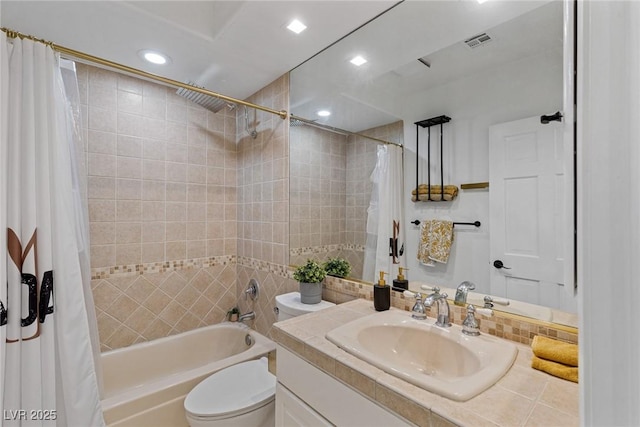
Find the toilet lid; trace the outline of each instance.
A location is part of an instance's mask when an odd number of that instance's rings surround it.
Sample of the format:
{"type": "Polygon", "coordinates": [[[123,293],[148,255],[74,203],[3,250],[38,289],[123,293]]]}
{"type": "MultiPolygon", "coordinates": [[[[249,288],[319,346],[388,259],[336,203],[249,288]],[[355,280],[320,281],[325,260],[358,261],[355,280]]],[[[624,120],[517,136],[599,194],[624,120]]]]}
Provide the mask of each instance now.
{"type": "Polygon", "coordinates": [[[224,369],[215,373],[197,385],[187,396],[184,403],[185,410],[192,415],[199,417],[225,417],[242,414],[264,405],[274,398],[276,382],[276,377],[268,372],[266,359],[262,360],[256,360],[240,363],[224,369]]]}

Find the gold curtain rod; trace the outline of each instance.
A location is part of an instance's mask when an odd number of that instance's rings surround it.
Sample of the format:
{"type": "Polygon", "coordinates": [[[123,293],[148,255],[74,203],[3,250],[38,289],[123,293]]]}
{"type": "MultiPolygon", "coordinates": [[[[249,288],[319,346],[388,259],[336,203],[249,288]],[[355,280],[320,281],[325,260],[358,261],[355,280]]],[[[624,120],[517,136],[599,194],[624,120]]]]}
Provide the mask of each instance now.
{"type": "Polygon", "coordinates": [[[151,80],[163,83],[167,85],[185,89],[224,100],[233,103],[245,106],[277,115],[282,119],[286,119],[289,113],[285,110],[276,110],[224,95],[202,88],[194,86],[137,69],[85,53],[58,45],[52,42],[6,28],[2,27],[0,30],[6,33],[8,38],[15,38],[26,39],[45,44],[61,54],[66,55],[79,60],[94,63],[151,80]]]}
{"type": "Polygon", "coordinates": [[[308,125],[329,131],[344,134],[352,135],[361,137],[376,141],[388,145],[393,145],[404,149],[403,145],[397,143],[384,140],[373,137],[359,133],[353,132],[346,130],[323,124],[317,123],[311,120],[307,119],[291,114],[290,117],[291,120],[299,121],[308,125]]]}

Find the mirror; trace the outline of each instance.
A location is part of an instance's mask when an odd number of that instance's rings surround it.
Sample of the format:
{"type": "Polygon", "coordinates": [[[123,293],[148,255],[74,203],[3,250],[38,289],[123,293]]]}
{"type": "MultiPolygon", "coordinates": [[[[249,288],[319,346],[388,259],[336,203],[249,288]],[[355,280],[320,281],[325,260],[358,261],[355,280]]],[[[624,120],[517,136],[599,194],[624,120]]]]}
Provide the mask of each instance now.
{"type": "MultiPolygon", "coordinates": [[[[451,202],[435,203],[411,202],[411,189],[415,188],[417,163],[421,182],[426,181],[425,134],[420,132],[420,157],[416,162],[417,132],[415,122],[444,114],[452,118],[443,131],[442,168],[445,184],[488,182],[490,177],[489,128],[506,122],[563,111],[570,93],[567,65],[574,62],[563,54],[571,41],[564,40],[565,28],[572,20],[564,18],[566,5],[563,1],[531,2],[461,0],[455,1],[403,2],[298,67],[291,72],[290,108],[292,113],[316,122],[354,132],[373,129],[401,121],[403,129],[405,179],[404,196],[405,263],[410,281],[451,288],[466,280],[474,282],[478,296],[489,294],[515,300],[517,293],[496,295],[490,253],[491,238],[490,189],[460,190],[457,198],[451,202]],[[481,221],[482,227],[456,226],[448,263],[429,268],[416,261],[420,228],[410,222],[428,218],[466,222],[481,221]],[[349,62],[357,54],[369,61],[358,67],[349,62]],[[332,111],[330,116],[318,117],[319,110],[332,111]]],[[[565,280],[547,299],[543,289],[529,312],[541,319],[577,326],[573,279],[572,242],[570,235],[573,213],[561,200],[558,217],[565,226],[558,243],[568,255],[562,261],[565,280]]],[[[301,260],[292,254],[306,237],[304,233],[319,229],[293,222],[294,202],[299,196],[292,193],[291,263],[301,260]]],[[[328,215],[348,220],[359,217],[349,204],[339,207],[331,205],[328,215]]],[[[292,126],[290,144],[292,153],[304,145],[297,142],[299,128],[292,126]]],[[[564,126],[560,131],[564,137],[557,151],[564,155],[565,145],[572,136],[564,126]]],[[[572,188],[570,166],[562,180],[565,189],[572,188]]],[[[364,203],[355,196],[341,198],[352,205],[364,203]]],[[[353,159],[348,159],[346,170],[360,167],[353,159]]],[[[439,165],[432,160],[430,170],[439,177],[439,165]]],[[[296,172],[292,163],[291,186],[293,193],[296,172]]],[[[309,252],[314,252],[311,238],[307,238],[309,252]]],[[[319,236],[313,244],[324,245],[319,236]]],[[[352,242],[359,241],[354,231],[352,242]]],[[[324,166],[321,173],[331,173],[324,166]]],[[[438,147],[432,153],[438,158],[438,147]]]]}

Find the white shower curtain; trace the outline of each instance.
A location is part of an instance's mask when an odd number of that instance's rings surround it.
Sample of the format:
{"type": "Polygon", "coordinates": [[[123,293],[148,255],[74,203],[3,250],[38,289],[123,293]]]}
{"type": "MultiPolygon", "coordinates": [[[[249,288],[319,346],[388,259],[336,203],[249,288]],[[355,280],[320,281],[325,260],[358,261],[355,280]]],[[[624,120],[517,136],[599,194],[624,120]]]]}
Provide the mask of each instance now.
{"type": "Polygon", "coordinates": [[[379,145],[377,152],[377,164],[371,175],[373,185],[367,220],[367,237],[363,270],[363,279],[377,283],[380,270],[389,273],[388,284],[397,274],[399,266],[407,267],[404,261],[404,222],[403,188],[404,184],[403,171],[403,154],[401,148],[393,145],[379,145]],[[391,256],[391,238],[395,249],[395,256],[391,256]]]}
{"type": "Polygon", "coordinates": [[[0,32],[0,231],[0,291],[0,346],[0,404],[3,414],[1,426],[103,426],[87,309],[92,302],[87,296],[86,260],[81,259],[80,253],[86,249],[79,224],[83,221],[74,196],[74,156],[72,114],[65,96],[58,56],[46,45],[18,39],[8,41],[4,33],[0,32]]]}

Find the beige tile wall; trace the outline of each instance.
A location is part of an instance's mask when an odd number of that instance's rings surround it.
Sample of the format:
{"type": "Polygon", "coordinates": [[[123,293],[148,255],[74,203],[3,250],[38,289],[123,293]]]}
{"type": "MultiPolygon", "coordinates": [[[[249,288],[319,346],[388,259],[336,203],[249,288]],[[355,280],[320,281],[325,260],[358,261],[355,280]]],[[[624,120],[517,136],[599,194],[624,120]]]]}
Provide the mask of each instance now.
{"type": "MultiPolygon", "coordinates": [[[[238,204],[238,256],[250,259],[260,260],[278,265],[286,265],[288,261],[289,184],[288,159],[289,161],[288,141],[289,123],[275,114],[257,111],[255,124],[252,109],[249,113],[249,129],[257,128],[257,138],[253,138],[246,132],[243,108],[238,111],[237,129],[238,149],[238,204]]],[[[288,75],[284,75],[246,100],[278,110],[288,110],[288,75]]]]}
{"type": "Polygon", "coordinates": [[[237,179],[236,112],[226,108],[215,114],[175,94],[175,89],[98,68],[78,64],[78,77],[87,146],[89,213],[93,286],[103,349],[114,348],[199,326],[221,319],[221,313],[234,306],[235,300],[214,297],[232,288],[235,297],[235,270],[220,277],[207,269],[211,265],[231,262],[235,265],[237,226],[237,179]],[[198,278],[198,286],[191,285],[192,278],[198,278]],[[207,288],[201,281],[209,280],[207,288]]]}
{"type": "Polygon", "coordinates": [[[102,351],[124,347],[138,342],[147,341],[223,321],[228,310],[236,304],[236,262],[228,262],[205,267],[198,266],[155,273],[113,275],[104,279],[94,279],[92,285],[96,309],[102,351]]]}
{"type": "MultiPolygon", "coordinates": [[[[362,278],[362,270],[366,240],[366,228],[367,214],[372,188],[370,177],[376,163],[378,144],[369,139],[355,135],[345,136],[309,126],[293,126],[291,130],[291,182],[290,263],[296,265],[302,264],[309,258],[321,261],[338,256],[347,259],[352,266],[351,277],[362,278]]],[[[400,121],[366,130],[359,133],[388,141],[402,143],[403,123],[400,121]]]]}
{"type": "MultiPolygon", "coordinates": [[[[288,277],[289,247],[289,122],[271,114],[257,112],[257,138],[253,139],[245,130],[244,115],[240,110],[238,118],[238,274],[237,290],[240,312],[255,311],[258,316],[252,325],[258,332],[268,335],[275,318],[275,295],[297,290],[297,283],[288,277]],[[243,297],[246,286],[251,278],[257,279],[262,289],[260,298],[254,302],[243,297]]],[[[278,110],[288,110],[289,94],[288,74],[276,80],[252,96],[247,100],[278,110]]]]}
{"type": "Polygon", "coordinates": [[[90,213],[92,266],[96,268],[236,254],[236,171],[235,112],[226,109],[214,114],[176,95],[174,89],[97,68],[81,65],[78,73],[82,100],[87,110],[89,209],[90,213]]]}
{"type": "Polygon", "coordinates": [[[290,248],[316,248],[322,246],[339,245],[345,242],[345,221],[347,197],[346,191],[347,161],[347,136],[308,126],[292,126],[290,132],[290,207],[291,211],[290,226],[290,248]]]}

